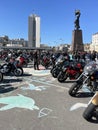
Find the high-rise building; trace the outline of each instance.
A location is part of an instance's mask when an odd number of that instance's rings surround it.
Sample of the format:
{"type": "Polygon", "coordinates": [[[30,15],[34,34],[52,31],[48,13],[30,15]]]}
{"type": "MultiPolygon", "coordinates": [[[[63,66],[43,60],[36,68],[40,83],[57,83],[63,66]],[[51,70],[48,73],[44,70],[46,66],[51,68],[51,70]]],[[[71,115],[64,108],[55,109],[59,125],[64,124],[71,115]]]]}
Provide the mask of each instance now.
{"type": "Polygon", "coordinates": [[[33,14],[29,16],[28,21],[28,47],[40,47],[40,17],[34,14],[33,14]]]}

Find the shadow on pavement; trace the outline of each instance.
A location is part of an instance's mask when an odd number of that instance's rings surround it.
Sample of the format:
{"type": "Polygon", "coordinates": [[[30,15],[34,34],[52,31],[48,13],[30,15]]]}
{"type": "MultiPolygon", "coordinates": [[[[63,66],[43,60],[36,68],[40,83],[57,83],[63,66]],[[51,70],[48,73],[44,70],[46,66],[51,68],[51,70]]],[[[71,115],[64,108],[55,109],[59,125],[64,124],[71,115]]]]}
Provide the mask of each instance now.
{"type": "Polygon", "coordinates": [[[25,76],[32,76],[32,74],[24,73],[22,76],[22,77],[25,76]]]}
{"type": "Polygon", "coordinates": [[[94,93],[86,92],[78,92],[76,96],[76,97],[81,98],[91,97],[95,94],[94,93]]]}
{"type": "Polygon", "coordinates": [[[64,83],[73,83],[77,81],[75,80],[68,80],[64,81],[64,83]]]}
{"type": "Polygon", "coordinates": [[[5,79],[1,82],[4,83],[6,83],[4,84],[9,83],[20,82],[24,81],[21,79],[5,79]]]}
{"type": "Polygon", "coordinates": [[[13,87],[9,84],[5,85],[1,85],[0,88],[0,94],[9,92],[17,89],[19,87],[13,87]]]}

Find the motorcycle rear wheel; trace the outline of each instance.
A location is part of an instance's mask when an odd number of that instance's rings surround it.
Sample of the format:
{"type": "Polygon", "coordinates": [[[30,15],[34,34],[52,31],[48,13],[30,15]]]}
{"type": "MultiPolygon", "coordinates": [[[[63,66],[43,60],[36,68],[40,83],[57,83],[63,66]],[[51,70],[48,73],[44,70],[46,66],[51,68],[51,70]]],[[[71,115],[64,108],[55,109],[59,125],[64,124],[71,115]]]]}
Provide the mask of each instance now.
{"type": "Polygon", "coordinates": [[[92,103],[90,103],[83,113],[83,117],[88,121],[92,119],[90,118],[92,118],[94,113],[96,109],[96,106],[92,103]]]}
{"type": "Polygon", "coordinates": [[[76,96],[76,95],[78,91],[81,87],[81,84],[77,82],[75,82],[71,87],[68,92],[69,92],[69,95],[74,96],[72,97],[76,96]]]}
{"type": "Polygon", "coordinates": [[[14,71],[14,75],[17,76],[22,76],[23,74],[23,69],[21,67],[17,67],[14,71]]]}
{"type": "Polygon", "coordinates": [[[0,71],[0,81],[1,83],[3,79],[3,75],[0,71]]]}

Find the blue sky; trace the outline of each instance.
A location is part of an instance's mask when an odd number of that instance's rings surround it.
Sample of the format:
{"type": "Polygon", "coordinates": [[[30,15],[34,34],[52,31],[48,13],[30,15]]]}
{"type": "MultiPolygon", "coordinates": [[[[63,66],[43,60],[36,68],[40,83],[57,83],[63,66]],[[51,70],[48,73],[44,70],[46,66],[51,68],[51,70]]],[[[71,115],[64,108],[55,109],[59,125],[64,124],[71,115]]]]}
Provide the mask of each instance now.
{"type": "Polygon", "coordinates": [[[34,13],[41,17],[41,43],[45,43],[49,45],[53,45],[54,46],[63,43],[71,43],[72,41],[72,32],[74,29],[75,13],[75,9],[79,9],[81,13],[80,20],[80,29],[82,29],[83,35],[83,41],[84,43],[88,43],[91,42],[92,38],[92,34],[98,32],[98,14],[97,16],[98,10],[98,0],[1,0],[0,3],[0,36],[4,35],[8,35],[10,39],[17,38],[23,38],[26,40],[28,40],[28,16],[34,13]]]}

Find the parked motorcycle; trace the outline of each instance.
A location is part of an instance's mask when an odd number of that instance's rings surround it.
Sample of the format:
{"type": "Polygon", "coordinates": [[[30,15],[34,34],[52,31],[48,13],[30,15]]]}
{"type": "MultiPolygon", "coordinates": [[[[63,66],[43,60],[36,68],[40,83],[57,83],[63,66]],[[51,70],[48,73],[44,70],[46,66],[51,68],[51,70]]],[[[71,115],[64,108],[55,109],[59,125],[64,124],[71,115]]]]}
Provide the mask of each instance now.
{"type": "Polygon", "coordinates": [[[13,61],[11,62],[12,61],[9,62],[4,64],[0,66],[0,69],[1,73],[6,74],[12,73],[16,76],[22,76],[23,75],[23,71],[22,67],[18,66],[18,61],[13,61]]]}
{"type": "Polygon", "coordinates": [[[45,55],[41,58],[40,62],[42,66],[43,65],[47,70],[49,66],[50,67],[52,64],[51,58],[46,55],[45,55]]]}
{"type": "Polygon", "coordinates": [[[98,120],[98,93],[97,91],[90,101],[87,106],[84,112],[83,113],[83,117],[88,121],[92,119],[93,119],[93,117],[98,120]]]}
{"type": "Polygon", "coordinates": [[[69,91],[69,95],[74,96],[76,96],[77,92],[82,88],[82,86],[86,85],[91,92],[95,92],[97,88],[96,80],[98,79],[98,64],[94,61],[92,61],[88,63],[84,68],[83,72],[76,81],[75,83],[72,83],[74,84],[70,87],[69,91]]]}
{"type": "Polygon", "coordinates": [[[62,67],[62,69],[58,75],[57,78],[59,82],[64,82],[68,77],[70,80],[74,80],[77,79],[80,75],[82,73],[83,69],[84,66],[80,63],[76,62],[77,63],[71,62],[66,62],[66,65],[62,67]]]}
{"type": "Polygon", "coordinates": [[[18,61],[19,66],[23,67],[27,67],[28,63],[28,61],[24,56],[20,55],[17,59],[19,62],[18,61]]]}
{"type": "Polygon", "coordinates": [[[57,78],[57,77],[59,73],[62,69],[63,65],[64,67],[65,60],[63,55],[60,55],[57,59],[55,64],[51,70],[52,71],[50,71],[53,77],[56,78],[57,78]]]}
{"type": "Polygon", "coordinates": [[[56,60],[56,56],[54,55],[51,56],[52,68],[55,66],[56,60]]]}

